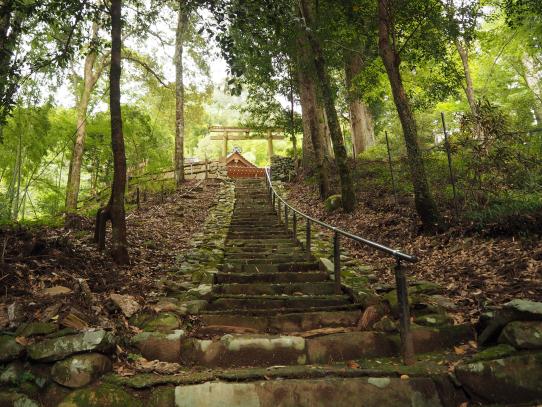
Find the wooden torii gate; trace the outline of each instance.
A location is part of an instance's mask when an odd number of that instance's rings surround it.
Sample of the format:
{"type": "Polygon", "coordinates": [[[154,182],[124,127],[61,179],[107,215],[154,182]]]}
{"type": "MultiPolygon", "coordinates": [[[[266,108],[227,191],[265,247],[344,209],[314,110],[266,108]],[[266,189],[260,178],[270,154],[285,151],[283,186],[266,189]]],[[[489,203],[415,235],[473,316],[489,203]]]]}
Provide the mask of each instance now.
{"type": "Polygon", "coordinates": [[[283,129],[272,128],[259,131],[248,128],[215,126],[211,126],[208,131],[215,135],[211,135],[211,140],[223,140],[223,145],[221,158],[226,158],[229,151],[228,144],[230,140],[268,140],[268,157],[270,160],[273,155],[273,140],[284,140],[285,137],[276,133],[283,133],[283,129]]]}

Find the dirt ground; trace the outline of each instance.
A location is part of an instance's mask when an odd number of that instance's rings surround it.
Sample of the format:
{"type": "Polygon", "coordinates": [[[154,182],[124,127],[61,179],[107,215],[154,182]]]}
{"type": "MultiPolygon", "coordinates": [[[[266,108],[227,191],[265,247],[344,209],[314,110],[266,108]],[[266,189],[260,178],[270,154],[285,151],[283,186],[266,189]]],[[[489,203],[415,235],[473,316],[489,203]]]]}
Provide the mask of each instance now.
{"type": "MultiPolygon", "coordinates": [[[[488,306],[500,305],[514,298],[523,298],[542,301],[542,241],[538,235],[515,234],[505,235],[500,233],[477,231],[469,224],[452,225],[446,232],[435,235],[421,233],[411,198],[405,197],[400,198],[400,206],[396,205],[393,197],[379,191],[358,192],[358,205],[354,213],[346,214],[340,211],[328,213],[319,199],[316,188],[298,180],[288,185],[289,201],[305,213],[360,236],[418,256],[419,262],[408,267],[408,279],[435,281],[446,288],[446,294],[459,308],[456,319],[475,322],[481,310],[488,306]]],[[[371,266],[383,283],[394,283],[393,270],[394,261],[387,256],[356,243],[343,239],[352,255],[371,266]]]]}
{"type": "Polygon", "coordinates": [[[90,218],[79,218],[75,229],[45,227],[0,229],[0,328],[5,327],[11,318],[27,321],[43,319],[45,313],[57,313],[60,319],[70,314],[82,319],[88,326],[111,327],[119,323],[127,324],[121,314],[109,307],[107,299],[111,293],[132,295],[141,305],[161,295],[161,282],[167,271],[176,267],[176,260],[189,246],[191,237],[201,229],[209,210],[215,203],[219,184],[210,182],[205,184],[187,182],[181,190],[167,196],[162,204],[160,196],[150,196],[140,209],[136,209],[127,215],[129,250],[131,262],[130,266],[118,267],[113,263],[107,249],[100,254],[93,241],[94,220],[90,218]],[[73,293],[66,296],[55,296],[43,295],[43,289],[59,286],[71,289],[73,293]]]}

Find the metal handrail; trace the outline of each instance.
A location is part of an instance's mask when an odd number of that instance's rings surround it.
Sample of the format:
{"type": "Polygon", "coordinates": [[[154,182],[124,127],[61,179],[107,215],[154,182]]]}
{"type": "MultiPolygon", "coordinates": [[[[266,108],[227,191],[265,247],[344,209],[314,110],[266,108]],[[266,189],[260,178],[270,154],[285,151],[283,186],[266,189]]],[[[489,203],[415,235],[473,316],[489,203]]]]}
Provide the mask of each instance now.
{"type": "Polygon", "coordinates": [[[333,233],[333,261],[335,285],[337,293],[342,293],[340,254],[340,235],[390,255],[396,259],[395,275],[400,316],[400,330],[402,353],[403,359],[405,364],[411,364],[415,362],[412,336],[410,332],[410,313],[408,295],[408,286],[404,270],[401,263],[403,261],[413,263],[419,261],[416,256],[406,254],[400,251],[355,235],[316,219],[302,212],[288,204],[277,192],[273,186],[269,166],[265,169],[269,198],[275,211],[276,205],[279,224],[281,221],[281,202],[284,207],[284,221],[286,229],[289,231],[289,223],[288,212],[293,211],[292,221],[293,239],[297,242],[297,214],[306,220],[306,232],[305,249],[308,260],[312,257],[311,250],[311,222],[332,231],[333,233]]]}
{"type": "Polygon", "coordinates": [[[399,260],[415,263],[419,260],[416,256],[406,254],[400,251],[370,240],[366,239],[345,231],[319,220],[313,218],[288,204],[277,192],[273,186],[271,181],[270,168],[265,169],[268,186],[270,187],[274,194],[288,209],[313,223],[317,224],[325,228],[337,233],[350,239],[371,247],[379,251],[386,253],[399,260]]]}

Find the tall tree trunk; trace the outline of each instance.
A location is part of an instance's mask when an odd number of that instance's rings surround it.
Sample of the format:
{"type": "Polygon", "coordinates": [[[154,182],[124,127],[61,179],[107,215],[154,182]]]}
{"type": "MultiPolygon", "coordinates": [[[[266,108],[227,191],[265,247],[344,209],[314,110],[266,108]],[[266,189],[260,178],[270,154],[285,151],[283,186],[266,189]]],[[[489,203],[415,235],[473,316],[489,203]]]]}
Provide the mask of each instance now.
{"type": "Polygon", "coordinates": [[[355,208],[356,202],[356,198],[351,173],[348,166],[347,155],[339,122],[335,106],[335,99],[328,74],[326,70],[325,60],[319,39],[315,35],[313,30],[314,26],[311,0],[300,0],[300,10],[306,25],[305,30],[312,54],[312,59],[321,90],[331,139],[335,156],[335,160],[339,174],[341,185],[342,204],[345,212],[351,212],[355,208]]]}
{"type": "MultiPolygon", "coordinates": [[[[0,1],[0,123],[3,123],[12,108],[11,102],[13,101],[12,97],[17,88],[17,84],[14,79],[17,74],[13,68],[13,56],[16,45],[21,35],[21,13],[17,13],[17,2],[13,0],[0,1]]],[[[0,125],[0,140],[2,135],[2,128],[0,125]]]]}
{"type": "Polygon", "coordinates": [[[176,126],[175,149],[175,157],[174,161],[175,169],[175,182],[178,189],[184,181],[185,177],[184,170],[184,144],[185,130],[184,107],[184,94],[183,71],[183,55],[185,35],[187,28],[189,16],[188,5],[187,7],[186,2],[181,0],[179,3],[178,20],[176,35],[175,61],[176,73],[176,126]]]}
{"type": "Polygon", "coordinates": [[[298,36],[297,46],[298,76],[300,100],[302,109],[302,117],[304,130],[303,149],[303,167],[306,172],[314,167],[318,176],[320,197],[325,200],[330,194],[329,167],[325,155],[325,141],[320,119],[319,121],[316,85],[313,72],[310,68],[309,51],[306,37],[304,33],[300,32],[298,36]]]}
{"type": "MultiPolygon", "coordinates": [[[[97,80],[94,74],[94,67],[97,57],[96,51],[90,51],[85,60],[84,69],[83,88],[79,98],[75,98],[78,100],[77,113],[77,125],[76,138],[72,150],[66,190],[66,196],[65,209],[67,214],[76,212],[77,208],[78,195],[80,190],[80,183],[82,162],[86,135],[86,119],[91,95],[97,80]]],[[[98,32],[98,25],[94,22],[92,32],[92,40],[96,39],[98,32]]]]}
{"type": "Polygon", "coordinates": [[[528,89],[529,89],[535,99],[535,103],[533,109],[536,120],[538,125],[542,125],[542,90],[540,85],[540,81],[537,76],[538,71],[535,66],[531,58],[525,54],[521,57],[521,63],[523,70],[523,77],[528,89]]]}
{"type": "Polygon", "coordinates": [[[379,20],[379,49],[391,86],[394,100],[403,130],[411,177],[414,189],[416,210],[425,228],[433,231],[440,224],[440,218],[437,208],[430,191],[418,140],[416,123],[411,108],[410,103],[404,88],[400,71],[400,58],[395,47],[390,41],[392,29],[389,4],[388,0],[379,0],[378,16],[379,20]]]}
{"type": "Polygon", "coordinates": [[[468,102],[472,113],[475,114],[477,109],[476,105],[476,101],[473,83],[472,77],[470,69],[468,48],[458,39],[456,42],[456,47],[460,56],[462,63],[464,71],[465,79],[465,91],[468,102]]]}
{"type": "Polygon", "coordinates": [[[19,212],[19,205],[20,195],[21,179],[22,157],[22,130],[18,124],[17,126],[19,134],[18,141],[16,156],[16,160],[13,173],[13,177],[10,195],[10,203],[9,207],[10,213],[10,217],[13,221],[17,221],[19,212]]]}
{"type": "Polygon", "coordinates": [[[121,92],[120,88],[121,72],[122,26],[121,14],[122,10],[122,0],[111,0],[111,37],[112,41],[111,52],[110,85],[110,99],[111,129],[113,160],[113,181],[111,195],[108,205],[98,211],[95,238],[98,242],[100,250],[105,246],[105,227],[107,220],[111,220],[112,226],[112,256],[115,262],[122,265],[130,263],[127,246],[125,208],[124,204],[127,172],[121,108],[121,92]]]}
{"type": "Polygon", "coordinates": [[[361,72],[363,65],[361,54],[350,51],[345,51],[345,79],[347,91],[347,97],[350,114],[350,123],[352,139],[352,143],[354,148],[354,156],[356,157],[363,152],[369,147],[374,145],[375,139],[373,118],[367,106],[356,93],[353,89],[353,79],[361,72]]]}
{"type": "Polygon", "coordinates": [[[318,86],[315,86],[318,97],[316,98],[316,102],[317,116],[319,120],[320,129],[323,139],[324,156],[326,160],[334,159],[334,152],[331,137],[329,125],[325,108],[324,104],[322,102],[322,98],[318,91],[318,86]]]}

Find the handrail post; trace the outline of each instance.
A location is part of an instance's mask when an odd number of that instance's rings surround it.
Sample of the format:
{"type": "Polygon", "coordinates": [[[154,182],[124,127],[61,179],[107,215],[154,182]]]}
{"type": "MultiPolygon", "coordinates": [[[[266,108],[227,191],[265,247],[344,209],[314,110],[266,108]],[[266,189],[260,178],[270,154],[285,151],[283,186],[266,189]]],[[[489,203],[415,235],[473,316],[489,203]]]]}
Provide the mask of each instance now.
{"type": "Polygon", "coordinates": [[[272,194],[272,201],[273,211],[275,211],[276,199],[276,195],[274,194],[272,194]]]}
{"type": "Polygon", "coordinates": [[[280,226],[281,223],[281,203],[279,199],[278,201],[278,222],[280,226]]]}
{"type": "Polygon", "coordinates": [[[401,264],[401,260],[396,257],[395,275],[399,310],[401,346],[401,350],[403,361],[405,365],[411,365],[415,363],[415,359],[413,341],[412,335],[410,331],[410,316],[408,294],[408,288],[404,269],[401,264]]]}
{"type": "Polygon", "coordinates": [[[293,241],[296,242],[297,240],[297,214],[294,210],[292,220],[292,229],[293,241]]]}
{"type": "Polygon", "coordinates": [[[284,212],[285,226],[287,233],[288,231],[289,224],[288,219],[288,208],[286,204],[285,204],[284,208],[284,212]]]}
{"type": "Polygon", "coordinates": [[[307,219],[306,226],[306,248],[305,246],[306,252],[307,260],[310,260],[311,258],[311,223],[309,219],[307,219]]]}
{"type": "Polygon", "coordinates": [[[333,244],[334,270],[334,274],[336,290],[337,294],[339,294],[342,292],[341,285],[341,275],[340,252],[340,237],[339,233],[335,230],[333,238],[333,244]]]}

